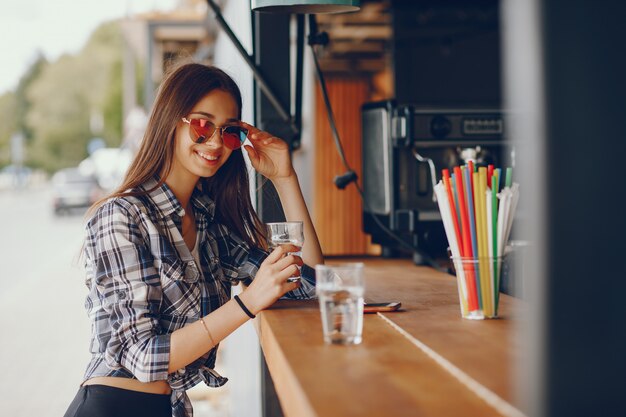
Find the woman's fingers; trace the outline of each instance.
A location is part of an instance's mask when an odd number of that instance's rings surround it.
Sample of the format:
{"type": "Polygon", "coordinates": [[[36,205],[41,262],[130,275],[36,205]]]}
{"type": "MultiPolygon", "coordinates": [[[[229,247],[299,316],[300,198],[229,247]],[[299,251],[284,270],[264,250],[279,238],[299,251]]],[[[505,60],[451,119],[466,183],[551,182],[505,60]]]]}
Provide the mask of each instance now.
{"type": "Polygon", "coordinates": [[[256,131],[261,131],[253,125],[250,124],[240,120],[239,123],[242,127],[244,127],[249,130],[250,133],[252,133],[256,131]]]}
{"type": "Polygon", "coordinates": [[[258,163],[259,159],[260,159],[258,153],[252,146],[248,145],[244,145],[244,147],[249,156],[250,160],[255,168],[258,163]]]}
{"type": "Polygon", "coordinates": [[[286,292],[294,290],[300,286],[299,282],[288,282],[289,278],[300,277],[300,268],[303,264],[301,257],[294,255],[288,255],[289,252],[296,252],[301,249],[294,245],[280,245],[270,253],[261,266],[264,270],[263,274],[269,274],[271,278],[265,282],[269,285],[275,289],[269,293],[277,290],[280,294],[278,297],[286,292]]]}
{"type": "Polygon", "coordinates": [[[249,134],[249,136],[251,139],[259,141],[259,140],[263,140],[265,141],[273,139],[274,137],[273,135],[267,132],[264,132],[260,131],[255,133],[249,134]]]}
{"type": "Polygon", "coordinates": [[[299,269],[295,264],[292,264],[287,267],[276,274],[276,280],[281,283],[283,283],[287,281],[287,279],[294,277],[300,276],[299,269]]]}
{"type": "Polygon", "coordinates": [[[287,255],[275,263],[274,266],[277,270],[282,270],[293,264],[294,265],[302,266],[303,265],[303,261],[302,260],[299,256],[293,255],[287,255]]]}
{"type": "Polygon", "coordinates": [[[273,264],[280,260],[285,255],[290,252],[296,252],[300,250],[300,248],[293,245],[279,245],[271,252],[269,254],[266,260],[269,264],[273,264]]]}
{"type": "Polygon", "coordinates": [[[275,136],[268,132],[260,130],[254,126],[240,120],[240,124],[248,130],[248,138],[252,141],[258,142],[263,140],[263,144],[268,144],[272,142],[275,138],[275,136]]]}
{"type": "Polygon", "coordinates": [[[253,139],[257,139],[261,133],[262,134],[270,135],[269,133],[262,131],[254,126],[245,122],[241,121],[240,120],[240,125],[248,130],[248,138],[253,139]]]}
{"type": "Polygon", "coordinates": [[[300,281],[296,281],[294,282],[286,282],[282,284],[282,288],[283,294],[296,289],[300,287],[301,285],[300,281]]]}
{"type": "Polygon", "coordinates": [[[300,267],[304,264],[301,258],[297,256],[293,255],[288,255],[277,261],[273,266],[276,276],[277,281],[280,282],[286,281],[289,278],[296,277],[300,276],[300,267]]]}

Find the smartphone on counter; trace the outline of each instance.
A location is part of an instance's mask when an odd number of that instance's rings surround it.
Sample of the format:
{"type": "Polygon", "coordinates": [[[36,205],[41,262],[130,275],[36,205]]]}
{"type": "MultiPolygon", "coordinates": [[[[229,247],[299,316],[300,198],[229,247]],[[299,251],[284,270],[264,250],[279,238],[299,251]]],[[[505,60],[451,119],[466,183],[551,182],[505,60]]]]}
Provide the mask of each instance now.
{"type": "Polygon", "coordinates": [[[381,303],[364,303],[364,313],[390,312],[398,310],[401,306],[401,302],[385,302],[381,303]]]}

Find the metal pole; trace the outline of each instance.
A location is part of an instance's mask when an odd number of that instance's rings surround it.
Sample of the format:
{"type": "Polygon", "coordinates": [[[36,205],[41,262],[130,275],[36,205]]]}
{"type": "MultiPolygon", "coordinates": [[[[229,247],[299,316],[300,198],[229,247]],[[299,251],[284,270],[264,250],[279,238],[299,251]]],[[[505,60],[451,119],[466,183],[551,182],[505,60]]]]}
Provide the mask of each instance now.
{"type": "MultiPolygon", "coordinates": [[[[300,14],[296,15],[297,23],[297,32],[296,41],[297,45],[296,54],[296,65],[295,96],[294,123],[300,132],[302,125],[302,106],[303,84],[303,63],[304,57],[305,27],[305,16],[300,14]]],[[[298,137],[292,142],[292,148],[299,148],[300,144],[300,136],[298,133],[298,137]]]]}

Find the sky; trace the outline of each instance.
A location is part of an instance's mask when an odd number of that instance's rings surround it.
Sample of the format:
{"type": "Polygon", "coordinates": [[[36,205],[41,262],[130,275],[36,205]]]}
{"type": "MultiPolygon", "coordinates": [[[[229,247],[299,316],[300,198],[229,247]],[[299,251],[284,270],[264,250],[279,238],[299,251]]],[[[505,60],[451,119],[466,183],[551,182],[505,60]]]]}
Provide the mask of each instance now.
{"type": "Polygon", "coordinates": [[[0,0],[0,95],[15,88],[20,78],[37,56],[39,51],[51,62],[64,53],[76,53],[85,44],[91,33],[100,23],[117,18],[156,9],[167,10],[175,6],[176,0],[15,0],[0,0]]]}

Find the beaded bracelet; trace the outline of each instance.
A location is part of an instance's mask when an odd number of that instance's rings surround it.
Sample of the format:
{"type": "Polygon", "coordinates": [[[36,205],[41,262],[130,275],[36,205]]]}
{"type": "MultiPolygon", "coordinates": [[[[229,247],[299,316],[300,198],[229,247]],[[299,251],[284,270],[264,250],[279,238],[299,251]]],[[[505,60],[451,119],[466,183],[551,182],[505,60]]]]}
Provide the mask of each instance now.
{"type": "Polygon", "coordinates": [[[250,312],[250,311],[244,304],[237,295],[234,295],[234,298],[239,305],[246,314],[252,319],[254,319],[256,316],[250,312]]]}

